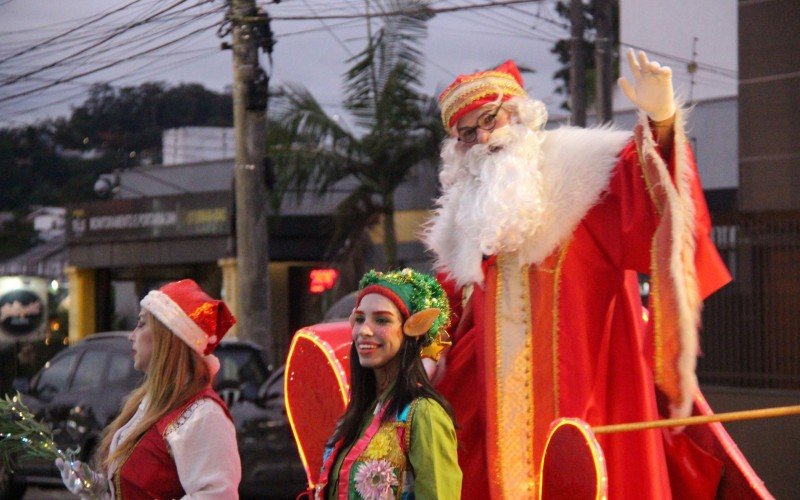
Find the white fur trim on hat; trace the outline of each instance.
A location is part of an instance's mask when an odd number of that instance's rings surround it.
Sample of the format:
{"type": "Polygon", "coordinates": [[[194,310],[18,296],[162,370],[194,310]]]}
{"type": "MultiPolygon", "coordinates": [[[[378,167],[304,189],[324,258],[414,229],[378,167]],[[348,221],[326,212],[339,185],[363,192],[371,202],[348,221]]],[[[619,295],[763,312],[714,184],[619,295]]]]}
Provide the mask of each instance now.
{"type": "Polygon", "coordinates": [[[208,343],[208,339],[205,332],[183,311],[179,305],[166,294],[158,290],[151,291],[141,300],[140,305],[151,313],[169,329],[174,334],[183,340],[189,347],[202,356],[203,356],[208,343]]]}

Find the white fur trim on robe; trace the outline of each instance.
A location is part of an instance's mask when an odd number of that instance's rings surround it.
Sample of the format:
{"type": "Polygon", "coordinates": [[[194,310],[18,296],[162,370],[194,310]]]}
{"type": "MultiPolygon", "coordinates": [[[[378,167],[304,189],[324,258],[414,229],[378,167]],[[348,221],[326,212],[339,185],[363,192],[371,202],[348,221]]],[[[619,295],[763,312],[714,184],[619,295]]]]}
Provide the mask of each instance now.
{"type": "MultiPolygon", "coordinates": [[[[544,131],[541,162],[542,198],[545,204],[541,224],[534,235],[528,239],[519,252],[523,264],[539,264],[568,239],[587,212],[601,200],[603,192],[607,190],[613,170],[618,161],[618,155],[631,137],[631,132],[600,128],[587,129],[572,127],[566,127],[551,131],[544,131]]],[[[435,253],[437,267],[446,271],[461,286],[483,281],[481,262],[483,256],[478,242],[465,240],[464,235],[448,229],[454,227],[453,223],[436,224],[437,218],[452,218],[457,216],[447,210],[448,199],[446,192],[439,201],[439,207],[429,223],[424,237],[426,245],[435,253]]]]}
{"type": "Polygon", "coordinates": [[[699,344],[699,329],[702,304],[694,261],[696,244],[695,207],[691,194],[692,177],[696,175],[687,158],[689,147],[685,132],[685,111],[678,109],[675,117],[673,150],[675,154],[674,171],[672,175],[655,142],[645,113],[640,113],[638,125],[641,129],[641,153],[645,163],[642,168],[650,187],[654,202],[662,216],[661,225],[669,220],[670,226],[663,228],[669,236],[669,248],[656,248],[656,235],[650,255],[654,259],[663,252],[668,258],[668,279],[658,272],[655,261],[651,265],[653,319],[655,331],[655,371],[656,383],[664,390],[670,400],[670,415],[675,418],[690,416],[694,397],[699,385],[695,374],[699,344]],[[677,337],[680,347],[676,366],[669,365],[660,352],[660,343],[667,343],[669,338],[677,337]],[[677,331],[668,331],[659,321],[664,314],[676,317],[677,331]],[[660,296],[667,296],[671,298],[669,307],[661,307],[660,296]],[[678,379],[678,393],[673,395],[671,388],[678,379]]]}
{"type": "Polygon", "coordinates": [[[539,264],[568,240],[588,211],[602,199],[602,195],[608,188],[613,170],[619,160],[618,156],[631,137],[630,132],[601,128],[592,129],[565,127],[544,133],[542,174],[543,189],[547,203],[544,213],[545,217],[542,228],[534,240],[522,249],[522,256],[526,264],[539,264]]]}

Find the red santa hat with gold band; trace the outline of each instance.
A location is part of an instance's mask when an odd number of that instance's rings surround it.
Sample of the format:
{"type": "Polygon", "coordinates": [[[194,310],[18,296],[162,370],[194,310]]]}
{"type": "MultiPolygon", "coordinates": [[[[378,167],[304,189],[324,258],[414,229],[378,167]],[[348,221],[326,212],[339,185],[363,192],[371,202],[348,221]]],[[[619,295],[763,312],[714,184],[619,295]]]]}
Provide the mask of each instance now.
{"type": "Polygon", "coordinates": [[[193,350],[203,357],[213,378],[219,368],[219,361],[212,353],[228,330],[236,323],[236,319],[223,301],[214,299],[205,293],[196,282],[190,279],[167,283],[158,290],[150,291],[140,302],[141,307],[150,312],[174,334],[182,340],[193,350]]]}
{"type": "Polygon", "coordinates": [[[471,111],[494,101],[501,97],[503,102],[515,96],[523,96],[527,95],[523,87],[523,80],[518,68],[512,60],[508,60],[493,70],[483,71],[471,74],[457,76],[455,80],[441,93],[438,100],[440,105],[442,122],[446,130],[450,131],[460,118],[471,111]]]}

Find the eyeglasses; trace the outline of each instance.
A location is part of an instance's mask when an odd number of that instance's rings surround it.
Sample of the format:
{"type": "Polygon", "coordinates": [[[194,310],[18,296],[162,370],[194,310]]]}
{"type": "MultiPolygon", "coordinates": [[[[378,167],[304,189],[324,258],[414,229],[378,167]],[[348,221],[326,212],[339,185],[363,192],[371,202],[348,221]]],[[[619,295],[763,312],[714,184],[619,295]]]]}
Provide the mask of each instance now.
{"type": "Polygon", "coordinates": [[[503,102],[493,111],[488,111],[480,115],[475,126],[462,128],[458,130],[458,140],[468,144],[474,143],[477,139],[477,129],[481,129],[487,131],[491,131],[497,126],[497,116],[501,109],[503,102]]]}

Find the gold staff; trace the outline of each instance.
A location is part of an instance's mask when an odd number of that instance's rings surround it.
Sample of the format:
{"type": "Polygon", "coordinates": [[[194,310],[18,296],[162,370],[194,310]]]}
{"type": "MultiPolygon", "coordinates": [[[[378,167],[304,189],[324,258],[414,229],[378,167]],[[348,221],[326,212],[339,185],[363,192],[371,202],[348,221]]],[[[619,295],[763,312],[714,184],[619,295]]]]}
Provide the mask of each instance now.
{"type": "Polygon", "coordinates": [[[702,424],[716,422],[725,422],[795,415],[800,414],[800,405],[790,406],[739,411],[707,415],[649,421],[625,423],[592,427],[592,431],[596,434],[602,434],[643,430],[667,427],[675,427],[702,424]]]}

